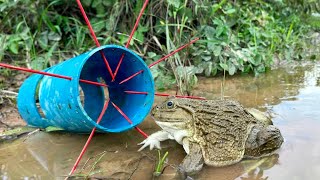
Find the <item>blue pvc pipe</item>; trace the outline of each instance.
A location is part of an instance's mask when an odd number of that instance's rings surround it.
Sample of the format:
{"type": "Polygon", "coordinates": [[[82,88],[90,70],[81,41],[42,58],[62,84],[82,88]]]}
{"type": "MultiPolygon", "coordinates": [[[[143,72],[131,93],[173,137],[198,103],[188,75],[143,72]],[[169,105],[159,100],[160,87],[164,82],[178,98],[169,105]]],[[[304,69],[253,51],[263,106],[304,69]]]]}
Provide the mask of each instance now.
{"type": "Polygon", "coordinates": [[[45,70],[46,72],[73,77],[71,81],[69,80],[35,74],[31,76],[24,82],[19,91],[17,103],[19,112],[22,117],[29,125],[44,128],[51,126],[62,128],[67,131],[73,132],[86,133],[91,132],[93,127],[97,127],[97,131],[102,132],[120,132],[128,130],[136,126],[142,122],[149,112],[152,106],[154,99],[154,85],[153,78],[149,69],[141,58],[131,51],[123,47],[114,45],[105,45],[51,67],[45,70]],[[110,103],[99,125],[95,123],[103,107],[105,100],[103,88],[98,86],[83,83],[79,83],[79,79],[94,81],[98,81],[102,79],[107,83],[110,100],[116,104],[130,119],[134,123],[130,124],[110,103]],[[123,61],[114,82],[113,82],[99,51],[102,50],[109,63],[112,70],[115,70],[122,54],[125,54],[123,61]],[[141,70],[144,72],[119,86],[120,81],[141,70]],[[141,91],[148,92],[148,95],[136,94],[128,94],[124,92],[126,90],[141,91]],[[80,89],[82,89],[84,96],[84,103],[80,98],[80,89]],[[40,109],[36,105],[36,98],[39,97],[40,109]],[[40,108],[44,115],[41,114],[40,108]]]}

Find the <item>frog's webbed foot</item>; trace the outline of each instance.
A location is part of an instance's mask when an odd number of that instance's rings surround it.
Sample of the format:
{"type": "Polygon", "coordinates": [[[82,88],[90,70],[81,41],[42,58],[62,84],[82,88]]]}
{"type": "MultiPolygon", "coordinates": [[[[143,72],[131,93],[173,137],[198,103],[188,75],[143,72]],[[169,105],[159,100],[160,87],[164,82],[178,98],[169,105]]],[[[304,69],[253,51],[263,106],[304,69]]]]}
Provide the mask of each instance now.
{"type": "Polygon", "coordinates": [[[161,149],[160,145],[160,141],[154,138],[148,138],[146,139],[137,145],[144,145],[137,151],[140,151],[147,147],[148,145],[150,148],[151,151],[154,147],[158,149],[161,149]]]}
{"type": "Polygon", "coordinates": [[[187,175],[192,175],[196,174],[202,169],[204,162],[203,156],[202,153],[201,148],[198,144],[191,142],[189,142],[189,154],[186,155],[186,156],[182,162],[179,166],[178,169],[180,176],[185,177],[189,176],[187,175]]]}
{"type": "Polygon", "coordinates": [[[140,151],[147,147],[148,146],[150,146],[150,150],[152,150],[154,147],[158,149],[161,149],[160,145],[160,141],[163,141],[170,138],[168,136],[169,134],[167,132],[163,131],[159,131],[157,132],[152,134],[143,141],[137,145],[144,145],[137,151],[140,151]]]}

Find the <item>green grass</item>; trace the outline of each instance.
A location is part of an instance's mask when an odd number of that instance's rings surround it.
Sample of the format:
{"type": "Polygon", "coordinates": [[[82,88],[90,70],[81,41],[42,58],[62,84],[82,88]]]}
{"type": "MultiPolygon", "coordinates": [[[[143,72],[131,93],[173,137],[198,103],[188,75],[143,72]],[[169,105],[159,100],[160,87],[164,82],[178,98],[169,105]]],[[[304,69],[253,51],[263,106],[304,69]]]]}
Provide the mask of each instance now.
{"type": "MultiPolygon", "coordinates": [[[[192,89],[197,83],[197,76],[202,75],[209,77],[222,74],[251,73],[257,75],[266,71],[272,66],[275,55],[282,60],[301,60],[305,58],[305,43],[303,43],[306,34],[311,30],[320,30],[319,18],[310,15],[318,10],[319,4],[312,0],[298,2],[289,0],[272,2],[260,1],[247,1],[176,0],[150,1],[131,43],[130,48],[145,59],[149,63],[181,46],[187,43],[194,37],[200,37],[201,40],[164,62],[154,67],[152,71],[159,89],[164,89],[177,84],[181,94],[190,94],[192,89]]],[[[76,4],[66,0],[18,0],[14,1],[0,0],[0,18],[2,22],[0,26],[0,60],[12,64],[21,65],[36,69],[43,69],[96,47],[93,41],[76,4]]],[[[112,0],[108,1],[94,0],[83,0],[83,4],[97,36],[101,44],[112,44],[125,45],[136,18],[144,1],[112,0]]],[[[0,69],[0,74],[9,74],[6,70],[0,69]]]]}
{"type": "Polygon", "coordinates": [[[166,160],[169,153],[167,151],[161,158],[161,152],[162,151],[158,150],[158,162],[155,169],[154,175],[156,176],[160,176],[162,173],[164,168],[164,164],[166,160]]]}

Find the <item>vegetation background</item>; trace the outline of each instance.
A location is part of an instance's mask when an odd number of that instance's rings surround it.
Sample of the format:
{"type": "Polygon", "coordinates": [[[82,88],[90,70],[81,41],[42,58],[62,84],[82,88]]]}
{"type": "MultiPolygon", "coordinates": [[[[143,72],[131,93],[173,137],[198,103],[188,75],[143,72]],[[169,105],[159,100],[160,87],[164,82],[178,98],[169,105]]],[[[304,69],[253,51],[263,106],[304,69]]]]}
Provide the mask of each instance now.
{"type": "MultiPolygon", "coordinates": [[[[177,84],[181,92],[189,94],[192,88],[197,82],[197,76],[214,76],[218,74],[231,75],[243,73],[251,73],[255,75],[262,73],[283,62],[319,59],[319,54],[310,51],[309,41],[315,38],[314,33],[320,31],[320,2],[316,0],[246,0],[240,1],[230,0],[151,0],[142,18],[132,41],[130,48],[143,57],[147,64],[156,60],[180,46],[187,43],[194,37],[201,37],[198,42],[177,54],[164,63],[154,66],[151,70],[155,79],[158,89],[164,89],[177,84]]],[[[0,0],[0,61],[12,64],[40,70],[87,51],[95,46],[75,1],[63,0],[0,0]]],[[[144,1],[140,0],[81,0],[101,44],[111,44],[124,45],[126,41],[144,1]]],[[[0,68],[0,76],[11,76],[14,72],[7,69],[0,68]]]]}

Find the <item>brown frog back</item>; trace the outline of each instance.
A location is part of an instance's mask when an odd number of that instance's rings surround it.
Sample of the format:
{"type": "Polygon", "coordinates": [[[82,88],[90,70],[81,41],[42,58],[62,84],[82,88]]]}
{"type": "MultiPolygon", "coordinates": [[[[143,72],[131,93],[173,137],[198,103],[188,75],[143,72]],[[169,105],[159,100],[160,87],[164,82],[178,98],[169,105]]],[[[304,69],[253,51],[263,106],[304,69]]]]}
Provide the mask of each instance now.
{"type": "Polygon", "coordinates": [[[199,143],[202,149],[203,156],[206,164],[213,166],[225,166],[239,162],[244,156],[246,140],[254,124],[260,123],[249,113],[248,113],[242,105],[236,101],[230,100],[208,100],[204,101],[200,101],[191,103],[195,110],[194,114],[193,129],[193,135],[190,140],[199,143]]]}

